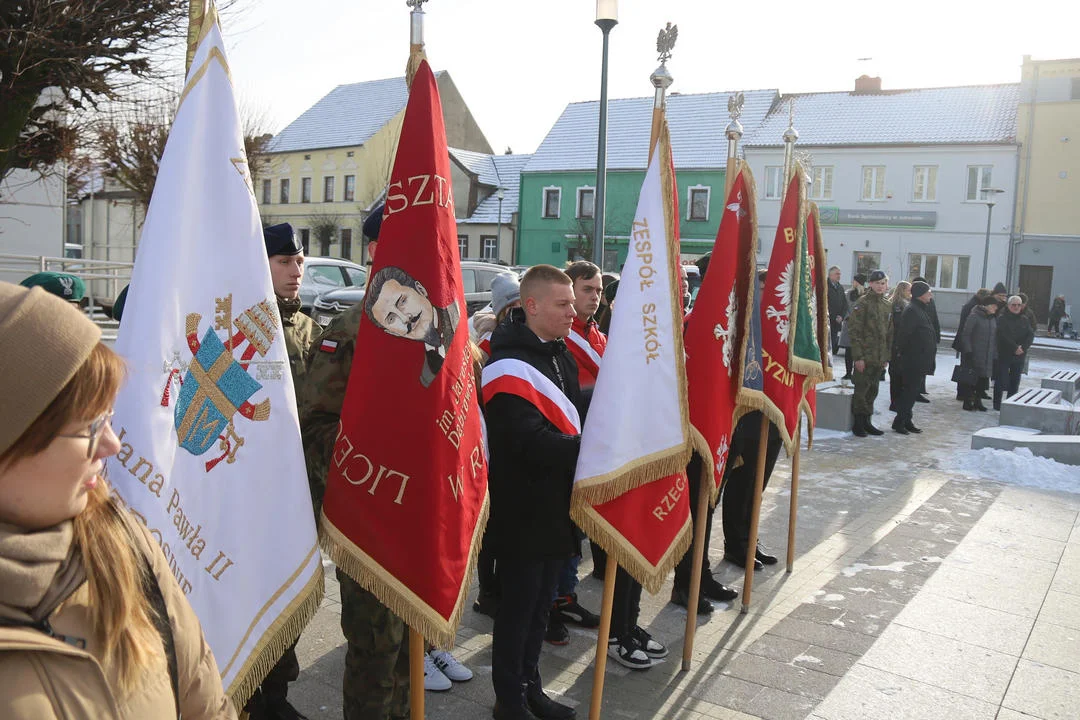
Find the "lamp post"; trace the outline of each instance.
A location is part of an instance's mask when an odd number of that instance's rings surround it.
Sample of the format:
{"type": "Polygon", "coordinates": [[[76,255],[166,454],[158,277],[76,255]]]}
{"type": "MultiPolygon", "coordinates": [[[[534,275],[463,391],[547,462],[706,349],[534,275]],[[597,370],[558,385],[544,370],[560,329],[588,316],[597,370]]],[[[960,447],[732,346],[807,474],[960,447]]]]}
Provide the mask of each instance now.
{"type": "Polygon", "coordinates": [[[597,177],[594,204],[593,262],[603,270],[605,222],[607,125],[607,116],[608,100],[607,93],[609,34],[618,22],[618,0],[597,0],[595,24],[600,28],[603,36],[598,138],[597,177]]]}
{"type": "Polygon", "coordinates": [[[980,287],[984,288],[987,287],[987,276],[990,241],[992,211],[995,204],[994,195],[1004,192],[1004,189],[992,188],[984,188],[982,191],[984,195],[984,201],[988,209],[987,221],[982,268],[981,282],[980,287]]]}
{"type": "Polygon", "coordinates": [[[504,190],[501,186],[497,189],[496,194],[498,201],[498,222],[497,226],[496,261],[498,260],[501,252],[501,237],[502,215],[502,205],[504,197],[504,190]]]}

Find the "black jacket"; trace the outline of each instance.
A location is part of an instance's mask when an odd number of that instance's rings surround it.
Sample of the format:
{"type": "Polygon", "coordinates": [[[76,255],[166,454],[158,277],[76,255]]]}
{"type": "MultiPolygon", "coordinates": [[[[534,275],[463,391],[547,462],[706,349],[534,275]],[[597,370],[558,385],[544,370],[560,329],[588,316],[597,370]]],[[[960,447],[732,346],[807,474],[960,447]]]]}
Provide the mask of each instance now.
{"type": "Polygon", "coordinates": [[[907,301],[893,302],[891,310],[890,321],[893,329],[892,336],[892,344],[890,362],[894,363],[898,361],[900,356],[900,345],[897,334],[900,326],[900,321],[903,311],[915,300],[907,301]]]}
{"type": "Polygon", "coordinates": [[[843,318],[847,316],[849,309],[848,297],[843,287],[840,283],[834,283],[828,280],[827,302],[830,326],[835,330],[839,330],[843,318]],[[835,320],[839,316],[841,321],[835,320]]]}
{"type": "Polygon", "coordinates": [[[978,295],[973,295],[965,304],[961,310],[958,327],[952,344],[952,348],[957,351],[962,351],[961,344],[961,335],[966,321],[973,308],[978,304],[978,295]]]}
{"type": "Polygon", "coordinates": [[[894,347],[901,369],[906,373],[929,374],[934,370],[937,346],[935,332],[929,311],[929,306],[914,298],[901,313],[894,338],[894,347]]]}
{"type": "Polygon", "coordinates": [[[1010,311],[1006,308],[997,319],[996,331],[997,353],[1000,361],[1005,362],[1014,359],[1016,348],[1021,347],[1026,354],[1034,339],[1034,335],[1029,320],[1022,314],[1017,314],[1010,311]]]}
{"type": "MultiPolygon", "coordinates": [[[[571,492],[581,436],[563,434],[531,403],[516,395],[501,393],[489,399],[485,406],[490,454],[489,481],[491,512],[489,527],[497,557],[530,560],[571,556],[577,552],[569,513],[571,492]]],[[[507,322],[500,324],[492,334],[489,365],[501,359],[517,359],[531,365],[564,391],[580,412],[583,408],[576,363],[563,341],[543,342],[524,324],[524,312],[515,308],[507,322]]]]}

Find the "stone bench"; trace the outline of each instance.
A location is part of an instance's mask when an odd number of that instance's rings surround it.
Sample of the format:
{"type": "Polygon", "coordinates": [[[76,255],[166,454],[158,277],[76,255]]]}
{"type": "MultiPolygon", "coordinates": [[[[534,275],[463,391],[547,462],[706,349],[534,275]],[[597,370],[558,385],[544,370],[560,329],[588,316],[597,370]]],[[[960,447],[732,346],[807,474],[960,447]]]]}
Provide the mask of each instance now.
{"type": "Polygon", "coordinates": [[[1075,402],[1080,396],[1080,371],[1063,369],[1054,372],[1041,380],[1041,387],[1045,389],[1057,390],[1061,392],[1062,398],[1070,402],[1075,402]]]}
{"type": "Polygon", "coordinates": [[[1021,391],[1002,402],[999,421],[1000,425],[1034,429],[1046,434],[1065,435],[1072,435],[1080,432],[1080,410],[1073,404],[1062,404],[1062,392],[1056,389],[1036,388],[1028,388],[1021,391]]]}
{"type": "Polygon", "coordinates": [[[819,428],[848,432],[852,429],[853,418],[851,407],[853,392],[853,386],[849,385],[845,386],[837,382],[825,382],[817,385],[816,390],[817,409],[815,426],[819,428]]]}
{"type": "MultiPolygon", "coordinates": [[[[1034,455],[1051,459],[1061,463],[1080,466],[1080,435],[1058,435],[1042,434],[1032,428],[1005,426],[980,429],[972,437],[971,446],[973,450],[988,448],[1004,450],[1015,450],[1019,448],[1028,448],[1034,455]]],[[[1077,472],[1077,485],[1080,489],[1080,472],[1077,472]]]]}

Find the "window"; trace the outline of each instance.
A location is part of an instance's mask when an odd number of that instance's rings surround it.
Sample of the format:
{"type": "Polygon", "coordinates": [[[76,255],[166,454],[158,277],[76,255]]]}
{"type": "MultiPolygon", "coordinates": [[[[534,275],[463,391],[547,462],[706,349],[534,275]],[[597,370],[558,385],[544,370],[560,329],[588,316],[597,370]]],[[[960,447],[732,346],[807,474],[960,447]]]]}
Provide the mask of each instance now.
{"type": "Polygon", "coordinates": [[[765,199],[781,199],[783,194],[782,167],[776,166],[767,166],[765,169],[765,199]]]}
{"type": "Polygon", "coordinates": [[[272,185],[272,181],[268,179],[264,179],[262,182],[262,204],[271,204],[272,185]]]}
{"type": "Polygon", "coordinates": [[[969,281],[970,257],[966,256],[915,254],[910,254],[909,259],[909,277],[921,276],[925,278],[932,287],[946,289],[968,289],[969,281]]]}
{"type": "Polygon", "coordinates": [[[348,202],[355,202],[355,175],[346,175],[344,178],[344,188],[343,201],[348,202]]]}
{"type": "Polygon", "coordinates": [[[811,200],[831,200],[833,193],[833,167],[829,166],[813,167],[811,175],[811,183],[809,196],[811,200]]]}
{"type": "Polygon", "coordinates": [[[468,235],[458,235],[459,259],[464,259],[468,257],[469,239],[468,235]]]}
{"type": "Polygon", "coordinates": [[[555,187],[549,187],[543,189],[543,205],[542,218],[560,218],[561,193],[561,188],[555,187]]]}
{"type": "Polygon", "coordinates": [[[309,246],[310,240],[310,230],[307,228],[302,228],[298,231],[300,232],[301,242],[305,255],[310,254],[309,246]]]}
{"type": "Polygon", "coordinates": [[[862,274],[868,277],[871,272],[876,269],[880,269],[881,255],[879,252],[854,252],[855,265],[854,274],[862,274]]]}
{"type": "Polygon", "coordinates": [[[588,187],[579,187],[577,190],[577,208],[576,217],[581,218],[593,218],[595,215],[595,192],[594,188],[588,187]]]}
{"type": "Polygon", "coordinates": [[[366,270],[349,267],[343,268],[351,286],[363,288],[366,284],[367,278],[367,272],[366,270]]]}
{"type": "Polygon", "coordinates": [[[466,293],[473,293],[477,292],[476,287],[476,278],[475,271],[467,268],[462,268],[463,292],[466,293]]]}
{"type": "Polygon", "coordinates": [[[312,180],[309,176],[305,178],[302,178],[301,203],[311,203],[312,180]]]}
{"type": "Polygon", "coordinates": [[[481,235],[481,257],[483,260],[494,261],[498,259],[498,238],[494,236],[481,235]]]}
{"type": "Polygon", "coordinates": [[[340,269],[337,265],[308,265],[305,272],[304,283],[317,286],[319,293],[325,292],[331,289],[336,289],[345,285],[340,269]]]}
{"type": "Polygon", "coordinates": [[[280,181],[279,200],[280,204],[288,204],[290,201],[290,179],[283,179],[280,181]]]}
{"type": "Polygon", "coordinates": [[[334,202],[335,182],[335,176],[326,176],[324,179],[324,193],[323,202],[334,202]]]}
{"type": "Polygon", "coordinates": [[[709,202],[711,189],[707,186],[701,186],[697,186],[688,188],[688,210],[687,219],[690,221],[698,221],[707,222],[709,215],[709,202]]]}
{"type": "Polygon", "coordinates": [[[915,166],[913,177],[913,189],[912,202],[936,202],[936,196],[937,166],[915,166]]]}
{"type": "Polygon", "coordinates": [[[968,175],[966,200],[978,202],[984,200],[984,190],[991,187],[992,166],[968,166],[968,175]]]}
{"type": "Polygon", "coordinates": [[[505,272],[495,272],[477,271],[478,278],[477,283],[478,291],[483,292],[487,292],[491,290],[494,279],[498,276],[508,274],[505,272]]]}
{"type": "Polygon", "coordinates": [[[885,166],[863,166],[862,171],[862,189],[860,199],[864,201],[882,201],[886,199],[885,184],[885,166]]]}
{"type": "MultiPolygon", "coordinates": [[[[351,259],[351,252],[352,232],[352,228],[340,228],[341,248],[341,256],[345,259],[351,259]]],[[[347,268],[347,274],[351,271],[347,268]]]]}

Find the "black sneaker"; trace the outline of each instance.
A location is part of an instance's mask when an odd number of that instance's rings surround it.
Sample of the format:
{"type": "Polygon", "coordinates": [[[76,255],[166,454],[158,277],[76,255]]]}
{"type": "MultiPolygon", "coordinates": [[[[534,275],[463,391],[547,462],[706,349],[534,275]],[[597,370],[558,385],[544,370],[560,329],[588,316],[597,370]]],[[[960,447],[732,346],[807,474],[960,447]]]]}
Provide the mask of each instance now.
{"type": "Polygon", "coordinates": [[[645,630],[639,626],[635,626],[631,631],[632,636],[642,650],[649,658],[656,659],[666,658],[669,653],[668,649],[663,645],[657,641],[645,630]]]}
{"type": "Polygon", "coordinates": [[[608,653],[611,658],[627,668],[641,670],[651,668],[655,663],[638,644],[632,637],[622,641],[618,641],[609,644],[608,653]]]}
{"type": "Polygon", "coordinates": [[[917,395],[916,400],[916,402],[925,403],[929,403],[931,402],[929,398],[925,395],[917,395]]]}
{"type": "Polygon", "coordinates": [[[570,638],[568,630],[562,620],[556,612],[553,611],[550,613],[548,626],[545,635],[545,641],[550,644],[558,646],[563,646],[569,644],[570,638]]]}
{"type": "MultiPolygon", "coordinates": [[[[688,608],[689,598],[687,591],[674,587],[671,594],[670,602],[684,608],[688,608]]],[[[699,595],[697,613],[699,615],[710,615],[714,609],[712,605],[703,593],[699,595]]]]}
{"type": "Polygon", "coordinates": [[[578,603],[576,592],[568,595],[556,597],[553,608],[553,612],[558,614],[564,622],[570,622],[585,628],[597,628],[600,623],[600,617],[584,608],[578,603]]]}
{"type": "MultiPolygon", "coordinates": [[[[731,552],[725,551],[724,558],[727,561],[741,568],[745,568],[746,555],[745,551],[731,552]]],[[[754,569],[759,570],[763,569],[764,565],[762,562],[755,557],[754,562],[754,569]]]]}

